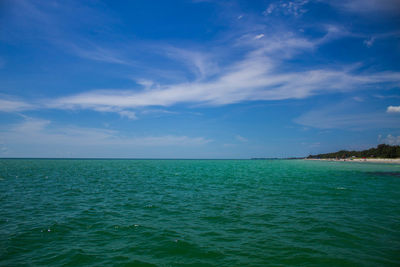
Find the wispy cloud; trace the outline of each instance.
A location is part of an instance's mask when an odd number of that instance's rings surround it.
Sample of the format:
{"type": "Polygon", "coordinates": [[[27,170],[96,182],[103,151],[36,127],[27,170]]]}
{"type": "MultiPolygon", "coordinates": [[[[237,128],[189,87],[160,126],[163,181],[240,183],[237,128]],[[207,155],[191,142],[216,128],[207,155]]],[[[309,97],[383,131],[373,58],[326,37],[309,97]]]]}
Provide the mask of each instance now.
{"type": "Polygon", "coordinates": [[[218,67],[217,63],[213,59],[217,57],[212,54],[200,51],[186,49],[169,46],[159,47],[160,52],[162,52],[162,55],[179,61],[183,63],[187,67],[188,67],[191,72],[195,74],[196,79],[202,79],[214,74],[218,71],[218,67]]]}
{"type": "Polygon", "coordinates": [[[27,134],[32,133],[36,133],[41,131],[48,126],[51,122],[52,121],[48,120],[33,118],[27,116],[23,116],[25,120],[21,123],[16,124],[11,126],[10,131],[16,133],[27,134]]]}
{"type": "Polygon", "coordinates": [[[319,40],[311,40],[301,36],[297,36],[289,31],[284,33],[267,33],[267,32],[260,34],[250,33],[246,33],[236,40],[236,45],[241,47],[250,54],[254,55],[263,56],[267,56],[272,59],[279,60],[283,60],[287,59],[292,58],[296,55],[306,52],[312,51],[315,48],[321,43],[319,40]],[[258,41],[253,41],[256,39],[258,41]]]}
{"type": "Polygon", "coordinates": [[[174,111],[167,110],[163,109],[145,109],[140,111],[141,114],[152,115],[161,116],[159,115],[164,115],[179,114],[178,112],[174,111]]]}
{"type": "Polygon", "coordinates": [[[363,43],[365,43],[363,44],[369,48],[372,47],[377,40],[385,39],[390,38],[396,37],[400,36],[400,31],[391,31],[393,32],[388,32],[376,34],[372,34],[368,36],[364,35],[359,35],[360,37],[365,38],[366,38],[363,43]]]}
{"type": "Polygon", "coordinates": [[[36,108],[36,106],[32,104],[27,103],[23,101],[17,100],[4,99],[0,99],[0,111],[5,112],[18,112],[26,110],[31,110],[36,108]]]}
{"type": "Polygon", "coordinates": [[[280,0],[269,4],[267,8],[263,13],[265,15],[270,15],[274,13],[275,12],[282,13],[286,15],[291,15],[298,16],[303,14],[307,12],[307,10],[304,6],[308,4],[309,0],[298,0],[286,1],[280,0]]]}
{"type": "MultiPolygon", "coordinates": [[[[157,79],[153,73],[136,81],[143,89],[122,90],[118,89],[88,90],[72,95],[65,95],[51,99],[34,99],[35,103],[40,103],[40,108],[59,109],[87,109],[103,112],[112,112],[129,119],[137,119],[137,109],[145,107],[168,107],[180,104],[214,106],[226,105],[248,101],[269,100],[302,99],[315,95],[358,90],[388,86],[400,86],[400,72],[362,72],[358,69],[340,65],[333,67],[308,66],[304,68],[286,68],[286,62],[305,52],[309,52],[334,39],[351,34],[343,28],[336,25],[325,25],[326,35],[316,39],[294,34],[290,31],[266,32],[266,26],[247,25],[242,32],[233,34],[232,41],[229,45],[225,44],[223,49],[219,48],[217,42],[212,43],[211,49],[202,49],[175,47],[171,45],[158,45],[159,49],[154,49],[154,44],[151,49],[159,52],[147,52],[182,63],[187,68],[183,72],[195,74],[191,79],[180,79],[174,82],[157,79]]],[[[63,40],[57,44],[80,57],[96,61],[125,65],[131,67],[132,62],[126,55],[130,52],[110,49],[95,42],[84,42],[80,45],[63,40]]],[[[306,11],[307,0],[287,1],[275,1],[266,10],[266,14],[280,10],[298,16],[306,11]]],[[[35,104],[2,99],[0,110],[10,112],[20,111],[37,108],[35,104]]],[[[21,1],[28,4],[25,10],[33,9],[33,17],[43,20],[58,21],[53,14],[45,12],[41,5],[33,4],[28,1],[21,1]]],[[[338,6],[346,6],[342,0],[338,6]]],[[[61,12],[59,6],[56,11],[61,12]]]]}
{"type": "Polygon", "coordinates": [[[391,145],[400,145],[400,136],[394,136],[390,134],[387,135],[387,136],[383,138],[380,134],[378,137],[378,142],[383,143],[385,143],[391,145]]]}
{"type": "Polygon", "coordinates": [[[364,39],[364,44],[368,47],[372,47],[374,43],[376,38],[375,37],[371,37],[369,38],[365,40],[364,39]]]}
{"type": "Polygon", "coordinates": [[[324,29],[325,33],[323,37],[315,41],[317,45],[322,45],[341,38],[348,36],[360,38],[361,37],[365,37],[362,35],[353,33],[341,25],[331,24],[327,24],[320,26],[324,29]]]}
{"type": "Polygon", "coordinates": [[[129,60],[125,58],[117,52],[109,49],[104,48],[98,45],[90,45],[90,46],[86,48],[80,47],[74,44],[67,44],[67,43],[63,45],[67,47],[68,47],[70,52],[82,58],[103,62],[116,64],[129,65],[133,65],[132,61],[129,60]]]}
{"type": "Polygon", "coordinates": [[[129,119],[133,120],[137,119],[135,112],[124,110],[120,111],[117,113],[120,114],[121,117],[127,117],[129,119]]]}
{"type": "Polygon", "coordinates": [[[237,140],[241,142],[248,142],[248,139],[240,135],[237,135],[235,136],[236,140],[237,140]]]}
{"type": "Polygon", "coordinates": [[[218,106],[246,101],[265,100],[278,100],[304,98],[317,94],[333,92],[347,92],[387,83],[394,85],[400,84],[400,73],[392,72],[369,73],[357,74],[352,70],[344,69],[333,70],[329,69],[320,69],[305,71],[279,73],[274,70],[278,67],[267,57],[256,53],[226,69],[216,78],[212,80],[160,86],[160,88],[140,91],[132,90],[126,90],[122,91],[110,90],[93,91],[56,99],[50,102],[48,108],[75,109],[114,110],[120,111],[121,109],[151,106],[171,106],[176,104],[185,103],[218,106]]]}
{"type": "Polygon", "coordinates": [[[123,136],[120,132],[113,130],[98,128],[85,128],[74,126],[67,126],[53,125],[52,121],[37,118],[25,117],[23,122],[11,125],[3,125],[0,129],[0,137],[3,143],[7,145],[18,144],[20,145],[25,143],[30,144],[59,145],[84,146],[102,146],[121,145],[133,148],[136,147],[149,147],[172,146],[198,146],[205,145],[213,140],[202,137],[195,137],[168,135],[160,136],[123,136]]]}
{"type": "Polygon", "coordinates": [[[400,14],[400,6],[398,0],[354,0],[350,1],[344,0],[340,0],[332,1],[326,0],[326,2],[345,11],[347,11],[355,13],[366,14],[366,15],[374,13],[377,14],[400,14]]]}
{"type": "Polygon", "coordinates": [[[25,39],[22,41],[38,39],[58,47],[60,51],[72,54],[85,59],[116,64],[122,64],[127,65],[132,63],[116,51],[108,48],[95,41],[90,39],[86,34],[81,34],[87,30],[100,32],[104,35],[108,35],[108,28],[117,20],[108,13],[102,12],[97,6],[102,4],[98,2],[85,3],[81,2],[64,2],[56,0],[51,2],[47,2],[30,0],[19,0],[17,1],[8,1],[4,4],[5,12],[7,19],[8,27],[5,27],[5,32],[7,36],[7,41],[14,38],[18,40],[25,39]],[[8,28],[14,29],[8,32],[8,28]]]}
{"type": "Polygon", "coordinates": [[[312,110],[303,114],[294,120],[297,123],[306,126],[321,129],[333,129],[335,128],[340,129],[361,130],[383,128],[393,128],[395,129],[400,128],[400,118],[391,116],[383,112],[366,111],[359,106],[355,105],[350,105],[346,102],[318,109],[312,110]]]}
{"type": "MultiPolygon", "coordinates": [[[[188,58],[197,70],[202,79],[195,79],[191,82],[167,84],[162,84],[146,79],[138,82],[143,86],[143,90],[122,90],[110,89],[89,91],[75,95],[59,97],[54,99],[37,100],[43,102],[41,108],[68,109],[89,109],[101,112],[114,112],[130,119],[136,119],[135,108],[160,106],[167,107],[179,104],[218,106],[248,101],[269,100],[301,99],[315,95],[336,92],[347,92],[383,86],[400,86],[400,72],[361,72],[352,66],[344,66],[333,69],[319,68],[310,70],[286,71],[279,71],[285,63],[286,58],[275,58],[276,50],[285,49],[286,56],[293,57],[294,53],[299,53],[299,47],[306,49],[314,44],[308,40],[294,37],[276,39],[267,40],[260,46],[258,45],[243,58],[227,66],[221,67],[209,77],[208,63],[201,54],[178,50],[181,57],[188,58]]],[[[7,111],[15,111],[32,108],[33,105],[18,101],[1,100],[4,102],[2,110],[7,111]]]]}
{"type": "Polygon", "coordinates": [[[271,4],[270,3],[268,7],[263,13],[264,15],[268,15],[272,13],[276,8],[276,4],[272,3],[271,4]]]}

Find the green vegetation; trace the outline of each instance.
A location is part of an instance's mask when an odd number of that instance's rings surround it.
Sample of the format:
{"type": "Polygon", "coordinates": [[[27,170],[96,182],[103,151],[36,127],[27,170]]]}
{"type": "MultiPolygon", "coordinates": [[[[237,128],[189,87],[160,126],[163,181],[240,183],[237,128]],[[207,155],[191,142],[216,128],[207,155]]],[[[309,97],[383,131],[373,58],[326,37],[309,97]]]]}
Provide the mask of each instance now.
{"type": "Polygon", "coordinates": [[[324,159],[329,158],[348,158],[352,157],[361,158],[400,158],[400,146],[392,146],[384,144],[380,144],[375,148],[371,148],[367,150],[359,151],[350,151],[342,150],[337,152],[331,153],[322,154],[314,155],[310,155],[306,158],[320,158],[324,159]]]}

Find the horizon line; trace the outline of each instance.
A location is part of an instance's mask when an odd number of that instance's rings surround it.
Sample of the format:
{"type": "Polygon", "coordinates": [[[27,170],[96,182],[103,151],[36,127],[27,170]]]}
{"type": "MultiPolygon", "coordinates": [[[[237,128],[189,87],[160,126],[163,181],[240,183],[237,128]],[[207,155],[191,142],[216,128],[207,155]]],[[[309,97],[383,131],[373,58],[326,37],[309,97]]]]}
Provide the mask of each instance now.
{"type": "Polygon", "coordinates": [[[241,158],[129,158],[107,157],[65,157],[67,158],[59,157],[0,157],[0,160],[9,159],[40,159],[47,160],[45,159],[65,160],[69,160],[67,159],[74,160],[269,160],[290,159],[301,159],[306,157],[263,157],[241,158]]]}

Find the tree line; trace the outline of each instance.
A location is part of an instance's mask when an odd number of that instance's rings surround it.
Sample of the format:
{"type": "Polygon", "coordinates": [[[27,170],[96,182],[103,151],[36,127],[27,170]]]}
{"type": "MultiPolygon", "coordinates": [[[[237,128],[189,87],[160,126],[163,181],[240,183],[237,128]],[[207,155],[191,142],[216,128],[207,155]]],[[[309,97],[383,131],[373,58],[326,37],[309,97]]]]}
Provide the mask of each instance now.
{"type": "Polygon", "coordinates": [[[385,144],[380,144],[375,148],[371,148],[367,150],[359,151],[352,151],[342,150],[337,152],[329,153],[314,155],[310,155],[306,158],[348,158],[352,157],[363,158],[400,158],[400,146],[393,146],[385,144]]]}

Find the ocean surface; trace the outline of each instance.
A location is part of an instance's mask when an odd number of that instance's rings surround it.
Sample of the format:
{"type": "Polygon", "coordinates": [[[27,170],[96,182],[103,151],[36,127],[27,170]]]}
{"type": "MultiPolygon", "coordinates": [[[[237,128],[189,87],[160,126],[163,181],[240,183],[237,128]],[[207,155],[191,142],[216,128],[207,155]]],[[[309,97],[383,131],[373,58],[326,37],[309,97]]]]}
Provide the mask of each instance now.
{"type": "Polygon", "coordinates": [[[0,266],[112,266],[360,266],[400,266],[400,165],[390,165],[367,163],[329,162],[297,160],[62,160],[1,159],[0,164],[0,266]]]}

